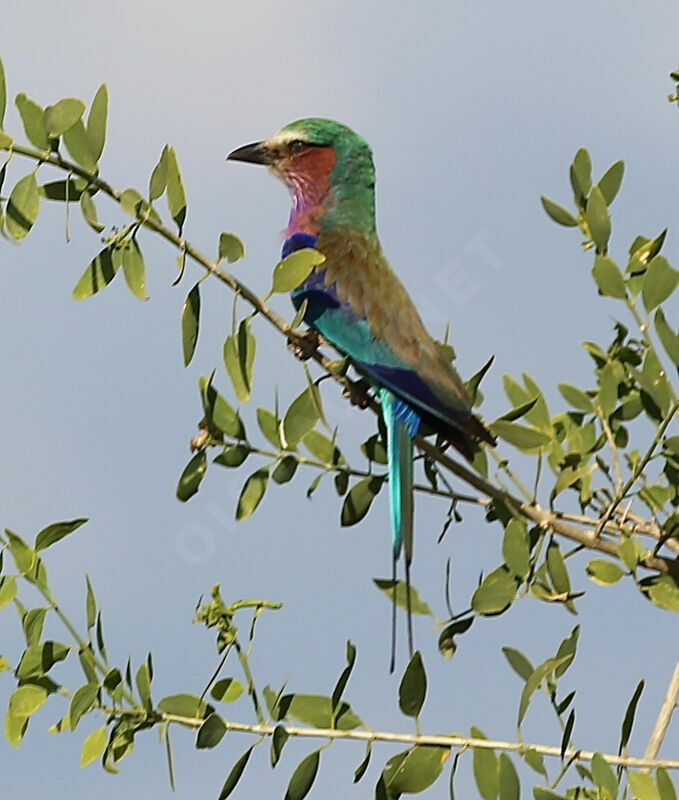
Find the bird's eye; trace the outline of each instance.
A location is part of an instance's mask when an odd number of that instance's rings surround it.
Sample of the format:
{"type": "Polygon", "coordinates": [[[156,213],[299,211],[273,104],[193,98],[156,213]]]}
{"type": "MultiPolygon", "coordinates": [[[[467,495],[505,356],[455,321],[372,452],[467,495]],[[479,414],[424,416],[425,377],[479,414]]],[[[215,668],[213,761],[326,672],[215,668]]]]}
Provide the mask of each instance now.
{"type": "Polygon", "coordinates": [[[306,145],[302,140],[293,140],[288,144],[290,154],[295,155],[299,153],[305,149],[306,145]]]}

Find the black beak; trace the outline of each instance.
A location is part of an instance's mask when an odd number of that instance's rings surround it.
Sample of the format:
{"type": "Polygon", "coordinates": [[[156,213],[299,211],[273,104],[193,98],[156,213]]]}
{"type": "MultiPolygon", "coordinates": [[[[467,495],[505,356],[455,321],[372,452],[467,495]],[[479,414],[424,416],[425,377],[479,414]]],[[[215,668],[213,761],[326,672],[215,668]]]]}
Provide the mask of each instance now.
{"type": "Polygon", "coordinates": [[[266,147],[264,142],[258,142],[249,144],[236,149],[227,156],[227,160],[234,160],[257,164],[270,165],[274,159],[274,154],[266,147]]]}

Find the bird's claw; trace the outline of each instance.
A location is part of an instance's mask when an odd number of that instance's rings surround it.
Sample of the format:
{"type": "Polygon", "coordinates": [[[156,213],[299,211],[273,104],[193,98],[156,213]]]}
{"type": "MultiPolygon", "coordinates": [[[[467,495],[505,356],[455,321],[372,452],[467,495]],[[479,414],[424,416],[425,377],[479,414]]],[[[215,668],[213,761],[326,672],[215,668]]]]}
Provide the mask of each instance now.
{"type": "Polygon", "coordinates": [[[371,399],[369,393],[370,385],[367,380],[363,379],[350,383],[343,389],[343,396],[349,399],[352,405],[355,405],[362,409],[367,409],[370,405],[371,399]]]}
{"type": "Polygon", "coordinates": [[[289,336],[287,343],[288,347],[298,359],[305,361],[312,357],[319,347],[324,341],[321,335],[315,329],[310,329],[302,333],[297,333],[293,336],[289,336]]]}

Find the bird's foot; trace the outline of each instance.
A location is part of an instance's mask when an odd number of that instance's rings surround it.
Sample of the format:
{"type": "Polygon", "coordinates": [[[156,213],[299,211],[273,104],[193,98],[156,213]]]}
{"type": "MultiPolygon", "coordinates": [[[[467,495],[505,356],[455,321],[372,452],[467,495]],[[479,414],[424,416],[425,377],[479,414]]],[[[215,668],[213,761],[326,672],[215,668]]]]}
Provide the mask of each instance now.
{"type": "Polygon", "coordinates": [[[352,405],[355,405],[362,409],[366,409],[370,406],[371,400],[369,393],[370,385],[367,380],[363,379],[350,383],[343,389],[343,396],[349,399],[352,405]]]}
{"type": "Polygon", "coordinates": [[[324,342],[323,338],[315,329],[310,329],[302,333],[297,333],[293,336],[289,336],[287,341],[288,347],[298,359],[305,361],[311,357],[324,342]]]}

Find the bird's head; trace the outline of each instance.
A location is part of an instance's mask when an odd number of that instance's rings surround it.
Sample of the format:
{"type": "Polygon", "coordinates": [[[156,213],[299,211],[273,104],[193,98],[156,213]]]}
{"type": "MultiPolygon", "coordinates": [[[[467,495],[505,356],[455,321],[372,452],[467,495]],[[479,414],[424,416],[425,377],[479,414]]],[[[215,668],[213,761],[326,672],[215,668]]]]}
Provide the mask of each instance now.
{"type": "Polygon", "coordinates": [[[311,214],[315,221],[341,222],[342,218],[356,216],[352,211],[351,206],[356,210],[360,207],[362,216],[374,223],[374,192],[375,176],[371,150],[366,141],[348,127],[332,120],[319,118],[308,118],[289,123],[268,139],[241,147],[228,154],[227,159],[265,165],[288,186],[293,198],[292,220],[295,216],[311,214]]]}

